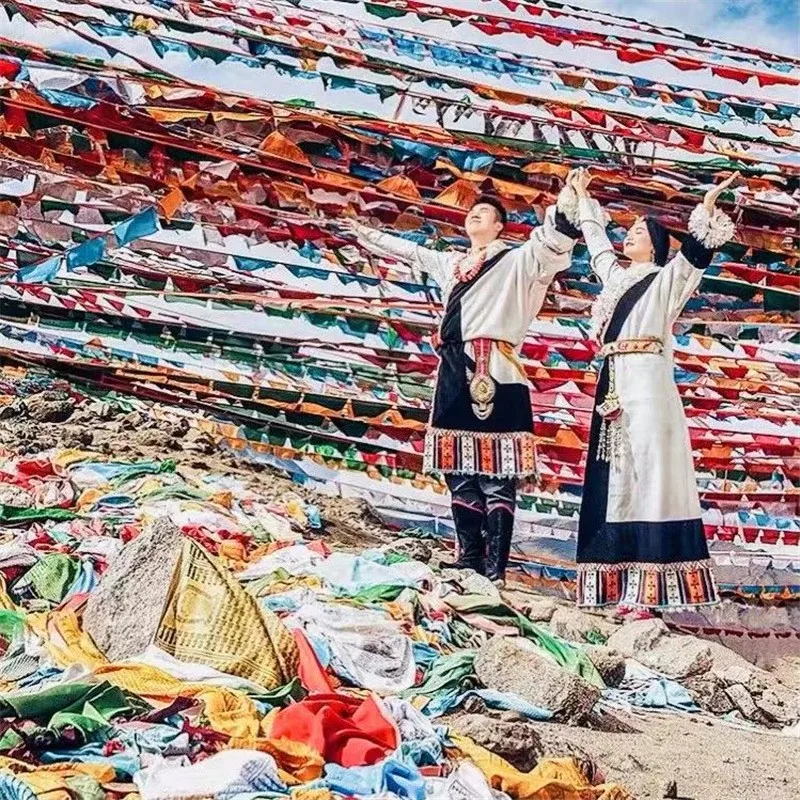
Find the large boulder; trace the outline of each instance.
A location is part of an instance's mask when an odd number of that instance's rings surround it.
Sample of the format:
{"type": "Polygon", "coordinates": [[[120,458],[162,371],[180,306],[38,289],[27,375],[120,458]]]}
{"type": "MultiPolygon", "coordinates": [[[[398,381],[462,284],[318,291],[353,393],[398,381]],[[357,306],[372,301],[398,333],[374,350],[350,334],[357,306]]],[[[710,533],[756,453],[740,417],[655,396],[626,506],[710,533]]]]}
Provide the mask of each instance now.
{"type": "Polygon", "coordinates": [[[588,715],[600,696],[600,690],[579,676],[558,666],[529,640],[519,637],[496,636],[479,649],[475,662],[475,671],[478,678],[487,688],[514,693],[535,705],[553,712],[555,720],[580,724],[588,715]]]}
{"type": "Polygon", "coordinates": [[[180,530],[168,519],[162,518],[154,521],[150,527],[125,546],[109,567],[96,590],[91,593],[83,616],[83,625],[98,647],[110,660],[115,661],[140,655],[152,641],[160,621],[176,563],[180,554],[182,541],[180,530]]]}

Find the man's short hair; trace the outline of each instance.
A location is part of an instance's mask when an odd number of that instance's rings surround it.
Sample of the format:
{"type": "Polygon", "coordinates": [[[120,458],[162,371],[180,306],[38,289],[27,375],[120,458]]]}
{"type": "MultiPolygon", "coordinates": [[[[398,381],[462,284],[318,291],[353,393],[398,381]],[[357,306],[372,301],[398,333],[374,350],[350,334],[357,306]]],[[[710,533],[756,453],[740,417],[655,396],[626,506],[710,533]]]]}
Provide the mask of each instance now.
{"type": "Polygon", "coordinates": [[[480,195],[470,208],[470,210],[476,206],[482,204],[486,204],[492,206],[495,210],[499,219],[504,227],[507,223],[507,212],[501,202],[494,197],[487,195],[480,195]]]}

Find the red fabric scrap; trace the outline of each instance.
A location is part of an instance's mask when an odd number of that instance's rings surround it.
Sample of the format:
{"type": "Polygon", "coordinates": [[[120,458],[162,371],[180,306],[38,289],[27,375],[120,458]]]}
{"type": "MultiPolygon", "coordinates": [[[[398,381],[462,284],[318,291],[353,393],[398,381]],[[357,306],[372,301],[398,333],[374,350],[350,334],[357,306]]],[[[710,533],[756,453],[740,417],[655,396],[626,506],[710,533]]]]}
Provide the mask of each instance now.
{"type": "Polygon", "coordinates": [[[272,724],[271,737],[278,739],[283,738],[304,743],[321,754],[327,763],[336,763],[346,767],[372,765],[383,759],[396,749],[399,743],[396,730],[383,714],[375,698],[369,697],[363,700],[340,694],[319,694],[312,696],[279,711],[272,724]]]}
{"type": "Polygon", "coordinates": [[[310,694],[333,694],[336,688],[317,657],[316,654],[301,630],[294,630],[293,635],[299,651],[299,660],[298,675],[303,686],[310,694]]]}

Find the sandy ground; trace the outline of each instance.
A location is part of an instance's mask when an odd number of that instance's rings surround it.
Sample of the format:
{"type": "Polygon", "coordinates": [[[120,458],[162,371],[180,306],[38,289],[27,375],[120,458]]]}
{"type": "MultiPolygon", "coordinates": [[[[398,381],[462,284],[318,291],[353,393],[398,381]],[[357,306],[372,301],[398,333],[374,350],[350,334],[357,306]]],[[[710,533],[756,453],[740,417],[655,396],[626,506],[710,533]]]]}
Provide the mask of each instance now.
{"type": "Polygon", "coordinates": [[[800,796],[800,739],[768,733],[743,731],[717,722],[709,724],[708,717],[643,712],[635,715],[619,714],[620,718],[637,729],[637,733],[607,733],[550,723],[538,723],[534,726],[545,741],[563,740],[579,746],[595,759],[609,780],[625,785],[638,800],[661,800],[670,781],[677,782],[677,797],[695,800],[797,800],[800,796]]]}

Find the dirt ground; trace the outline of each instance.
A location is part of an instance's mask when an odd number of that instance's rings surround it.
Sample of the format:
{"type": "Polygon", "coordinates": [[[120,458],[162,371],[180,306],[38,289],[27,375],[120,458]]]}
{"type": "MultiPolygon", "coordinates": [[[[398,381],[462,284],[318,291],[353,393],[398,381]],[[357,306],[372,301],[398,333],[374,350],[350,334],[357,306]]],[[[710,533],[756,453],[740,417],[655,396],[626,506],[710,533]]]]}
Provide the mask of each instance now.
{"type": "Polygon", "coordinates": [[[699,800],[796,800],[800,795],[800,742],[799,738],[767,733],[742,731],[720,723],[709,724],[708,718],[644,712],[634,715],[620,715],[621,719],[637,729],[637,733],[608,733],[550,723],[535,723],[537,731],[547,743],[559,738],[579,746],[594,758],[608,779],[626,786],[637,800],[660,800],[666,796],[699,800]],[[668,795],[664,792],[671,781],[677,782],[677,795],[668,795]]]}
{"type": "MultiPolygon", "coordinates": [[[[581,749],[596,762],[607,778],[628,787],[638,800],[681,798],[693,800],[795,800],[800,797],[800,738],[739,730],[704,717],[638,712],[632,715],[619,712],[618,716],[638,732],[611,733],[550,723],[535,723],[536,731],[554,755],[567,743],[581,749]],[[673,781],[677,783],[677,794],[667,787],[673,781]]],[[[103,419],[78,407],[65,423],[13,418],[0,420],[0,445],[23,454],[57,446],[93,450],[123,459],[173,458],[183,474],[213,471],[235,476],[277,500],[290,490],[317,504],[327,524],[325,536],[332,545],[347,549],[372,547],[389,542],[397,535],[381,526],[363,503],[316,495],[269,470],[220,452],[214,442],[185,428],[132,415],[103,419]]]]}

